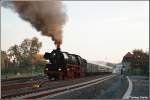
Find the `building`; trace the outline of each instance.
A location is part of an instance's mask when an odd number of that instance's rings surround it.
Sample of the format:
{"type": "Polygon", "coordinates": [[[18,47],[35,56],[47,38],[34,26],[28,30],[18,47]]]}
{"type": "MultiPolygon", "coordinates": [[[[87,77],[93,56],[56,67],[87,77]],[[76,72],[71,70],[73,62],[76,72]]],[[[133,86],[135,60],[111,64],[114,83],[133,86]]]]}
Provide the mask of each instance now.
{"type": "Polygon", "coordinates": [[[120,74],[121,74],[121,71],[123,67],[122,63],[120,63],[116,64],[113,68],[113,73],[120,74]]]}
{"type": "Polygon", "coordinates": [[[129,51],[123,58],[122,62],[122,66],[125,71],[126,71],[130,68],[131,64],[131,60],[133,59],[133,53],[132,55],[129,51]]]}

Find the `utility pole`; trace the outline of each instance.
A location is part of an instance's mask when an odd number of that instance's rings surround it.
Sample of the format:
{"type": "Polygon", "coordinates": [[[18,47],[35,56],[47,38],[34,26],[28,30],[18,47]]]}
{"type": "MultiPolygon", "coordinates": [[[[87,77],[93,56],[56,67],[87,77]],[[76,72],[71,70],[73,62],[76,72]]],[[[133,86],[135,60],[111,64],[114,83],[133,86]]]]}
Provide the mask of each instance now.
{"type": "Polygon", "coordinates": [[[6,80],[8,77],[8,63],[6,59],[5,61],[5,66],[6,64],[5,68],[6,80]]]}
{"type": "Polygon", "coordinates": [[[32,77],[34,75],[35,65],[32,65],[32,77]]]}

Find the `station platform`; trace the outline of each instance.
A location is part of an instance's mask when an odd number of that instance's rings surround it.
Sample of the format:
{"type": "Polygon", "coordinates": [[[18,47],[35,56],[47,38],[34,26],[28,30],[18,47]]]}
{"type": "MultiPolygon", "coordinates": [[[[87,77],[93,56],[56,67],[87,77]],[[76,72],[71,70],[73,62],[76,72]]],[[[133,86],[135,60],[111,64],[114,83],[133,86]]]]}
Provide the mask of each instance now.
{"type": "Polygon", "coordinates": [[[132,99],[146,99],[150,98],[149,95],[149,77],[147,76],[129,76],[130,81],[131,79],[132,85],[132,91],[130,96],[129,99],[131,98],[132,99]]]}

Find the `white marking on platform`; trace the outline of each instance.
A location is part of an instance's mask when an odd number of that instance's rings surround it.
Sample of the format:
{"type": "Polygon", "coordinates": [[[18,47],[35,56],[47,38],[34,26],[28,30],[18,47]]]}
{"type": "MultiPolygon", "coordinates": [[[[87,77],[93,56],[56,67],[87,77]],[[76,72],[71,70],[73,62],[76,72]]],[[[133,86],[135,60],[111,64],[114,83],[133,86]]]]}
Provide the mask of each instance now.
{"type": "Polygon", "coordinates": [[[133,87],[132,82],[129,78],[128,75],[127,77],[129,84],[128,88],[122,99],[129,99],[130,96],[132,92],[133,87]]]}

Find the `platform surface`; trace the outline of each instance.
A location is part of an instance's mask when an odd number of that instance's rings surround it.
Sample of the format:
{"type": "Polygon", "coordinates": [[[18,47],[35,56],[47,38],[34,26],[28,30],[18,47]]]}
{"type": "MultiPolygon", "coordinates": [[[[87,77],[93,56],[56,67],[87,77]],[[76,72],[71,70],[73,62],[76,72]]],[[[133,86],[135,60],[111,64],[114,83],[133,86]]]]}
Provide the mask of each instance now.
{"type": "Polygon", "coordinates": [[[130,98],[145,98],[149,97],[149,77],[147,76],[129,76],[130,80],[132,81],[133,87],[130,98]]]}

